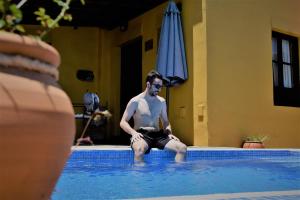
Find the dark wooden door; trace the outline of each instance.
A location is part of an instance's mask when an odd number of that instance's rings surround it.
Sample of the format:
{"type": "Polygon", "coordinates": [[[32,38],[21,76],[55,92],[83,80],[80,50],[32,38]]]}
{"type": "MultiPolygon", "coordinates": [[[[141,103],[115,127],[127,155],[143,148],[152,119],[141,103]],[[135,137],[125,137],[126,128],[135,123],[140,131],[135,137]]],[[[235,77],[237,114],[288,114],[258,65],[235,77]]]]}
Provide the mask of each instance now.
{"type": "MultiPolygon", "coordinates": [[[[130,99],[138,94],[142,92],[142,36],[135,39],[125,43],[121,47],[121,70],[120,103],[120,116],[122,117],[124,111],[130,99]]],[[[124,138],[124,143],[128,143],[130,136],[126,133],[121,130],[121,134],[124,138]]],[[[131,119],[130,123],[133,127],[133,123],[131,119]]]]}

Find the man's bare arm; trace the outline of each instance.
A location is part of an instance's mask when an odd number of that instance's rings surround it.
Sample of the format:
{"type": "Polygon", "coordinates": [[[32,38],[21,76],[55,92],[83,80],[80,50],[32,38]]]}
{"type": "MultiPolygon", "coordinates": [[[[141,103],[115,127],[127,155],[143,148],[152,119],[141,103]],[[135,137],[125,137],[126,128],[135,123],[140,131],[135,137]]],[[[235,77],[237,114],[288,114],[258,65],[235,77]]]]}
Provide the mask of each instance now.
{"type": "Polygon", "coordinates": [[[170,123],[168,119],[166,104],[165,100],[163,103],[161,117],[162,123],[164,130],[169,136],[171,139],[180,140],[177,137],[172,134],[171,124],[170,123]]]}
{"type": "Polygon", "coordinates": [[[120,122],[120,127],[126,132],[131,135],[132,135],[131,141],[134,142],[140,140],[143,136],[143,135],[135,130],[130,126],[128,122],[131,118],[135,112],[137,107],[137,102],[136,102],[131,99],[127,105],[126,109],[125,109],[124,113],[120,122]]]}
{"type": "Polygon", "coordinates": [[[135,112],[135,111],[137,107],[137,103],[132,100],[130,100],[123,114],[122,118],[120,122],[120,127],[127,133],[131,135],[135,135],[133,134],[137,133],[129,124],[128,122],[131,118],[135,112]]]}
{"type": "Polygon", "coordinates": [[[161,117],[163,128],[165,131],[170,131],[168,132],[172,133],[171,126],[168,119],[167,112],[166,103],[164,100],[162,108],[161,117]]]}

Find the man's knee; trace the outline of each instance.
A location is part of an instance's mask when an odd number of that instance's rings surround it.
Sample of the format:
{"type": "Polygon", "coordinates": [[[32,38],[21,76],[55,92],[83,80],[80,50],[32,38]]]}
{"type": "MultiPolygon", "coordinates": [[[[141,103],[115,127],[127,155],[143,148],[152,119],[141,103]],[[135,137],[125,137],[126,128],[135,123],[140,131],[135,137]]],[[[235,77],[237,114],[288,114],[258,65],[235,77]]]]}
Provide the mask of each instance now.
{"type": "Polygon", "coordinates": [[[177,146],[177,152],[180,153],[186,153],[187,149],[187,146],[183,143],[179,142],[176,146],[177,146]]]}
{"type": "Polygon", "coordinates": [[[134,148],[134,152],[136,156],[140,156],[144,155],[148,148],[146,145],[138,145],[134,148]]]}

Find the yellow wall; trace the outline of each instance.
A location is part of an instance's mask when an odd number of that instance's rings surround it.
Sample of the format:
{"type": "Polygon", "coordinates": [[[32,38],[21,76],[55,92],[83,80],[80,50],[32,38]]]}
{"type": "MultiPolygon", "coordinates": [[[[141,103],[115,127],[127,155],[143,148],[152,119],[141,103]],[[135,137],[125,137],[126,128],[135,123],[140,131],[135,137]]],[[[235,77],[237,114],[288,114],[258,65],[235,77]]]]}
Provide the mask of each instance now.
{"type": "Polygon", "coordinates": [[[266,143],[268,147],[300,147],[300,109],[291,107],[274,106],[273,101],[272,54],[271,31],[275,30],[291,34],[298,37],[300,36],[300,1],[294,0],[206,0],[207,40],[207,97],[209,146],[240,146],[242,137],[248,135],[253,135],[257,134],[268,135],[269,139],[266,143]]]}
{"type": "Polygon", "coordinates": [[[182,5],[183,9],[182,12],[183,24],[187,57],[189,74],[189,79],[183,88],[188,95],[180,99],[181,103],[187,106],[188,111],[187,113],[188,117],[187,118],[192,124],[185,120],[186,121],[178,125],[185,129],[189,126],[193,127],[191,128],[192,133],[185,135],[193,145],[204,146],[208,146],[207,117],[207,88],[206,79],[207,75],[206,70],[207,70],[206,59],[206,28],[205,1],[199,0],[185,0],[182,5]]]}
{"type": "Polygon", "coordinates": [[[74,29],[71,27],[63,27],[53,31],[51,34],[51,42],[57,49],[61,54],[62,59],[61,61],[61,65],[59,69],[60,73],[60,83],[62,87],[69,95],[73,103],[82,103],[84,93],[88,90],[92,92],[99,92],[98,84],[99,80],[99,28],[82,28],[74,29]],[[95,78],[93,82],[80,81],[76,77],[76,73],[78,69],[85,69],[94,71],[95,78]]]}
{"type": "MultiPolygon", "coordinates": [[[[170,89],[169,117],[175,134],[184,142],[189,145],[208,146],[230,146],[239,147],[243,136],[249,135],[264,134],[270,136],[266,143],[268,147],[300,147],[300,127],[299,122],[300,112],[299,108],[273,106],[273,90],[271,52],[271,31],[275,30],[300,37],[300,15],[298,11],[300,7],[300,1],[295,0],[182,0],[182,19],[188,67],[189,79],[182,85],[170,89]]],[[[62,64],[60,68],[60,82],[71,98],[73,103],[82,103],[82,97],[86,90],[94,91],[99,93],[102,104],[106,105],[113,115],[110,125],[110,135],[119,135],[120,105],[120,45],[142,35],[143,41],[142,64],[143,82],[148,71],[155,67],[157,50],[158,30],[161,25],[163,13],[167,2],[128,22],[128,31],[122,32],[117,28],[111,31],[102,30],[98,28],[82,27],[75,29],[68,27],[63,27],[52,32],[48,39],[60,52],[62,56],[62,64]],[[82,68],[93,70],[95,74],[95,82],[83,82],[76,79],[76,70],[82,68]],[[153,38],[153,49],[145,52],[144,47],[145,41],[153,38]]],[[[161,95],[165,97],[165,89],[161,95]]]]}

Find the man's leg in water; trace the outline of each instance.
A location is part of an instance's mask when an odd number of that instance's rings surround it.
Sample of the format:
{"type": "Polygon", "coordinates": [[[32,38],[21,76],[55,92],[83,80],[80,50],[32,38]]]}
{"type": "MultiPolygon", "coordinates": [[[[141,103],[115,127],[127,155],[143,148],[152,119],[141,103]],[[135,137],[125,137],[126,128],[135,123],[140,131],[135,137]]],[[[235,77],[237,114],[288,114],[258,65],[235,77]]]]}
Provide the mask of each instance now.
{"type": "Polygon", "coordinates": [[[165,148],[168,150],[170,150],[176,152],[175,161],[177,162],[181,162],[185,160],[186,150],[187,152],[187,146],[183,143],[179,141],[173,139],[171,140],[166,144],[165,148]]]}
{"type": "Polygon", "coordinates": [[[142,139],[140,139],[140,140],[133,143],[132,146],[132,147],[134,151],[134,160],[138,162],[143,162],[144,155],[148,148],[149,148],[147,143],[142,139]]]}

